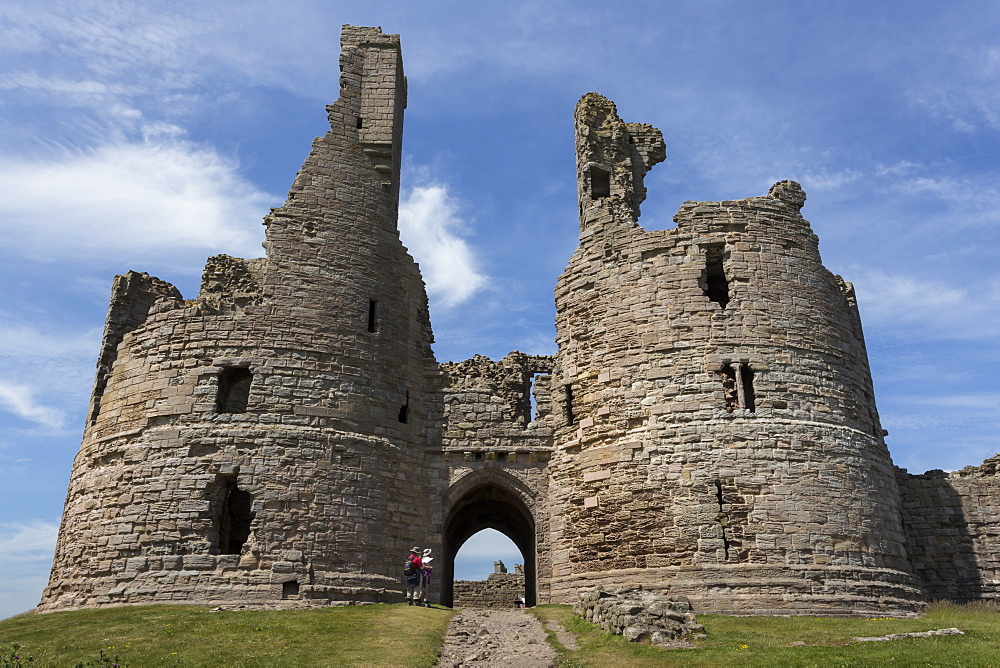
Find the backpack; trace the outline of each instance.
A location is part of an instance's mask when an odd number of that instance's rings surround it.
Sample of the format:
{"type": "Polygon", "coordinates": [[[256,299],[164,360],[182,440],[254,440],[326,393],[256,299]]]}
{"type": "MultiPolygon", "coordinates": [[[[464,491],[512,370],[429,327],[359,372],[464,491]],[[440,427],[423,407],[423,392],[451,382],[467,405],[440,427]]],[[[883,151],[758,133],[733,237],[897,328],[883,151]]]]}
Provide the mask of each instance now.
{"type": "Polygon", "coordinates": [[[415,565],[412,557],[408,557],[404,564],[403,570],[404,576],[412,576],[417,574],[417,570],[415,565]]]}

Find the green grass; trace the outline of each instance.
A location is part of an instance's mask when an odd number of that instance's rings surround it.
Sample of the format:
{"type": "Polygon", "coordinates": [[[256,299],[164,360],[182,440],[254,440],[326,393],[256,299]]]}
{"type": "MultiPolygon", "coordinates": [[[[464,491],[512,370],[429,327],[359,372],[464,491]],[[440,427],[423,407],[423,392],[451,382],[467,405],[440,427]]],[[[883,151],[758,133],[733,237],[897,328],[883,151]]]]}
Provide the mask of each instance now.
{"type": "Polygon", "coordinates": [[[649,645],[629,643],[575,616],[567,606],[539,606],[534,613],[543,620],[554,619],[577,637],[581,649],[569,651],[550,638],[559,653],[557,666],[580,666],[796,666],[1000,666],[1000,608],[988,605],[956,605],[939,603],[932,605],[921,619],[883,619],[812,617],[735,617],[699,615],[697,620],[705,626],[707,638],[697,641],[696,649],[666,650],[649,645]],[[875,636],[958,626],[966,635],[896,640],[885,642],[851,643],[854,636],[875,636]]]}
{"type": "Polygon", "coordinates": [[[168,605],[124,607],[43,614],[26,613],[0,621],[0,656],[8,656],[12,642],[24,646],[20,654],[29,655],[41,666],[72,666],[90,661],[96,665],[100,649],[109,656],[120,655],[122,665],[141,666],[323,666],[368,665],[433,666],[453,611],[439,608],[422,608],[396,604],[280,611],[238,611],[210,612],[207,607],[168,605]]]}
{"type": "MultiPolygon", "coordinates": [[[[441,608],[425,609],[397,604],[285,611],[210,612],[206,607],[156,605],[67,612],[42,615],[28,613],[0,621],[0,667],[13,642],[23,645],[22,655],[32,655],[36,666],[74,666],[79,662],[96,664],[100,650],[133,666],[323,666],[368,665],[433,666],[452,612],[441,608]]],[[[559,646],[550,633],[550,640],[557,648],[559,666],[852,666],[1000,666],[1000,610],[997,606],[934,604],[920,620],[801,617],[734,617],[699,615],[708,635],[695,649],[665,650],[649,645],[630,643],[574,616],[568,606],[541,605],[532,612],[543,620],[554,619],[576,636],[581,649],[571,651],[559,646]],[[961,628],[967,635],[870,643],[849,643],[854,636],[871,636],[951,627],[961,628]]]]}

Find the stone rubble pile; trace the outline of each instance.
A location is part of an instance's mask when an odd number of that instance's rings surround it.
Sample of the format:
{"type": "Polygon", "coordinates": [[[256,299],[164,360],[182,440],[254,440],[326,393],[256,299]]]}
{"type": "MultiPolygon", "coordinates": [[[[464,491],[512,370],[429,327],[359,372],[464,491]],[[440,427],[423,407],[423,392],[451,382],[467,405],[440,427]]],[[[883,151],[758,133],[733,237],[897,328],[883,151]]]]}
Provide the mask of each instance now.
{"type": "Polygon", "coordinates": [[[574,604],[574,612],[609,632],[621,635],[633,643],[646,639],[657,644],[665,644],[689,634],[704,632],[704,627],[698,623],[688,600],[671,601],[651,592],[638,588],[606,589],[599,588],[579,592],[580,600],[574,604]]]}
{"type": "Polygon", "coordinates": [[[875,637],[853,637],[854,642],[870,642],[887,641],[908,638],[920,638],[955,635],[964,635],[963,631],[957,628],[950,628],[938,629],[921,632],[899,633],[875,637]]]}

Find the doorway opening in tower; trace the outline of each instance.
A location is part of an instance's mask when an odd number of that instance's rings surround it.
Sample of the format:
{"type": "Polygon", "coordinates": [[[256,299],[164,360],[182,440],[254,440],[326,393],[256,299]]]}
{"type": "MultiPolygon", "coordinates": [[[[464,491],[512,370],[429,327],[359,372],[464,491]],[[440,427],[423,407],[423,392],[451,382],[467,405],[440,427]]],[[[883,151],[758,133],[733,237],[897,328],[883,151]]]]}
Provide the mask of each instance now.
{"type": "Polygon", "coordinates": [[[222,476],[217,483],[217,490],[212,503],[214,507],[213,518],[216,536],[214,552],[218,554],[240,554],[251,533],[251,526],[255,515],[252,510],[253,496],[245,490],[239,488],[234,476],[222,476]]]}
{"type": "MultiPolygon", "coordinates": [[[[442,559],[435,573],[441,588],[440,600],[443,605],[458,605],[467,588],[456,581],[469,576],[467,570],[458,576],[456,560],[463,547],[479,534],[485,534],[470,544],[470,555],[479,555],[473,558],[483,560],[492,572],[472,571],[474,577],[486,579],[486,584],[474,589],[500,607],[512,607],[516,604],[534,606],[536,599],[536,550],[535,521],[529,505],[533,503],[530,491],[511,475],[483,468],[479,474],[472,474],[455,484],[446,496],[446,508],[442,536],[442,559]],[[515,564],[522,564],[521,573],[516,573],[515,564]],[[493,566],[494,562],[503,562],[503,567],[493,566]],[[491,545],[502,552],[493,554],[491,545]],[[480,540],[488,542],[485,551],[480,540]],[[507,541],[514,546],[516,553],[507,545],[507,541]],[[505,540],[497,539],[497,534],[503,535],[505,540]]],[[[463,553],[462,566],[470,558],[463,553]]]]}
{"type": "Polygon", "coordinates": [[[724,271],[724,264],[725,250],[723,244],[710,244],[705,249],[706,264],[702,273],[701,286],[705,295],[713,302],[718,303],[723,310],[730,301],[729,283],[724,271]]]}
{"type": "Polygon", "coordinates": [[[506,608],[523,606],[525,602],[524,569],[524,559],[521,552],[512,540],[504,534],[494,529],[484,529],[467,540],[459,550],[455,558],[454,575],[454,595],[453,606],[458,607],[473,607],[506,608]]]}

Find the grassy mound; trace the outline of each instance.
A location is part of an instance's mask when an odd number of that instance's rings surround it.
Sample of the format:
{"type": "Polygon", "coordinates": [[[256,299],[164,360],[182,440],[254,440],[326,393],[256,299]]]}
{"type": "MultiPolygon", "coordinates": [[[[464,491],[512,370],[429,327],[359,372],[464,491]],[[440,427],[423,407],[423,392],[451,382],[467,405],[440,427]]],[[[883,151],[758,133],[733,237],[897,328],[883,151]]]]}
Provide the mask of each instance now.
{"type": "Polygon", "coordinates": [[[697,641],[694,649],[665,650],[649,645],[629,643],[619,636],[612,635],[574,615],[568,606],[540,606],[533,611],[542,621],[555,620],[578,638],[579,650],[569,650],[561,646],[551,633],[550,638],[559,653],[557,666],[782,666],[1000,666],[1000,607],[987,604],[958,605],[939,603],[931,606],[921,619],[810,617],[735,617],[699,615],[697,620],[705,626],[707,637],[697,641]],[[854,637],[870,637],[951,627],[965,631],[965,635],[902,639],[883,642],[852,642],[854,637]]]}
{"type": "Polygon", "coordinates": [[[210,607],[163,605],[124,607],[43,614],[25,613],[0,622],[0,666],[4,666],[13,642],[22,645],[19,655],[33,658],[33,665],[50,666],[101,665],[162,666],[307,666],[376,665],[433,666],[453,611],[439,608],[422,608],[396,604],[280,611],[234,611],[210,612],[210,607]],[[111,660],[101,664],[101,653],[111,660]]]}

